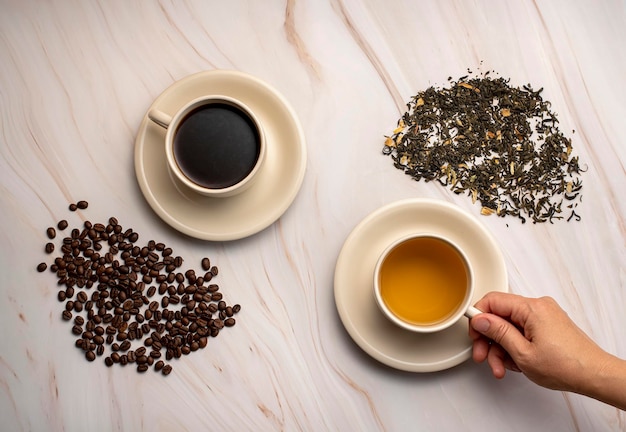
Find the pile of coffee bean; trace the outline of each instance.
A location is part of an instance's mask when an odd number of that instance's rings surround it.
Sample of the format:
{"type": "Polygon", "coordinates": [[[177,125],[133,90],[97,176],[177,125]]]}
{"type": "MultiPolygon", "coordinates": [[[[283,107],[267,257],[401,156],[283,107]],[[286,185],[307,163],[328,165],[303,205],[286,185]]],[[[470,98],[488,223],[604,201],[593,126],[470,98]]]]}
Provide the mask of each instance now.
{"type": "MultiPolygon", "coordinates": [[[[115,217],[110,217],[107,224],[85,221],[80,228],[74,228],[60,242],[60,254],[51,261],[49,268],[56,276],[59,289],[57,299],[64,305],[61,315],[62,319],[73,324],[71,331],[76,337],[75,346],[82,351],[89,362],[103,356],[106,366],[134,364],[138,372],[145,372],[152,366],[164,375],[171,374],[172,366],[166,362],[206,347],[210,337],[216,337],[226,327],[233,327],[236,322],[234,316],[242,308],[237,304],[230,306],[225,302],[217,284],[211,282],[218,274],[218,270],[207,257],[201,260],[202,273],[191,269],[182,272],[183,258],[174,255],[172,249],[151,239],[144,245],[138,245],[139,234],[132,229],[124,229],[115,217]]],[[[46,253],[53,254],[56,248],[54,242],[58,231],[68,230],[69,224],[66,220],[60,220],[55,227],[50,227],[45,231],[50,241],[44,247],[46,253]]],[[[86,210],[89,204],[85,200],[68,206],[71,211],[86,210]]],[[[47,270],[49,265],[44,261],[37,266],[39,273],[47,270]]]]}

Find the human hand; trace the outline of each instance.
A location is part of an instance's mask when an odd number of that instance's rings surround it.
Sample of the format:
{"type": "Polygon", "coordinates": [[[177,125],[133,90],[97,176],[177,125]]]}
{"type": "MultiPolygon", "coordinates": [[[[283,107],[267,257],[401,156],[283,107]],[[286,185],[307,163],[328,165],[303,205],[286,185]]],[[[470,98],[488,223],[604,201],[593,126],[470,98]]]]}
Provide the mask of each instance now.
{"type": "Polygon", "coordinates": [[[470,321],[470,336],[473,340],[473,359],[477,362],[487,361],[495,378],[505,377],[506,369],[523,372],[527,377],[536,383],[547,388],[584,393],[589,385],[589,371],[601,368],[606,360],[607,354],[600,348],[581,330],[574,324],[568,316],[552,298],[528,298],[507,293],[491,292],[476,303],[476,307],[485,313],[477,315],[470,321]]]}

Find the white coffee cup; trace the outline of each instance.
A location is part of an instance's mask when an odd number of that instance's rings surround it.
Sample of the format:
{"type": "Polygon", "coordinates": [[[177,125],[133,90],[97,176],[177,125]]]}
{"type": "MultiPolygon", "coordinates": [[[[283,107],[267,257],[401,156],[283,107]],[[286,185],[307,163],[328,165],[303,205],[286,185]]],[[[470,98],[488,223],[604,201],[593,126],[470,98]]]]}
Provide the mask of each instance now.
{"type": "Polygon", "coordinates": [[[267,147],[264,130],[256,115],[242,102],[232,97],[221,95],[206,95],[190,101],[172,115],[156,109],[150,111],[147,116],[156,124],[166,129],[164,144],[168,166],[175,178],[192,191],[211,197],[229,197],[247,190],[256,180],[264,162],[267,147]]]}
{"type": "Polygon", "coordinates": [[[464,316],[470,318],[482,312],[471,305],[474,292],[473,274],[471,264],[462,249],[448,238],[433,233],[416,233],[398,239],[390,244],[379,257],[374,272],[374,293],[378,307],[389,320],[400,327],[414,332],[429,333],[441,331],[455,324],[464,316]]]}

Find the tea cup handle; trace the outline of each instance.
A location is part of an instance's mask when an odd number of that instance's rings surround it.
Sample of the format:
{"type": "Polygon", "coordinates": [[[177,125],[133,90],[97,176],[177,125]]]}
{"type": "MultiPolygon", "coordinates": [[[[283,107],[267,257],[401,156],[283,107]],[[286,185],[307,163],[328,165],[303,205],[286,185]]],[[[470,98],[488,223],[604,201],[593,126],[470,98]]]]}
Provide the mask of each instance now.
{"type": "Polygon", "coordinates": [[[148,114],[148,118],[158,125],[166,129],[168,128],[171,122],[172,117],[167,114],[155,109],[151,109],[148,114]]]}
{"type": "Polygon", "coordinates": [[[473,306],[470,305],[466,311],[465,314],[466,317],[470,319],[474,318],[477,315],[483,313],[483,312],[473,306]]]}

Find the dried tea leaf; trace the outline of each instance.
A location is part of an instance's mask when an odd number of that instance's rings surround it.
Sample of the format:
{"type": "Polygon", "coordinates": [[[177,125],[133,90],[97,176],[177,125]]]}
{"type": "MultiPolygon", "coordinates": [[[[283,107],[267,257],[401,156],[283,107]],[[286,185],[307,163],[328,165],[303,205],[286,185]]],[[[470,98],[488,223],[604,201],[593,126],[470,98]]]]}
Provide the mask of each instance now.
{"type": "Polygon", "coordinates": [[[450,77],[450,86],[442,88],[429,87],[412,98],[392,135],[386,138],[383,153],[392,157],[395,166],[417,180],[434,181],[449,188],[456,194],[467,193],[474,202],[481,202],[481,214],[518,217],[524,223],[528,217],[535,223],[564,219],[561,214],[563,199],[571,203],[572,214],[567,220],[581,220],[573,210],[581,199],[582,180],[578,157],[572,157],[572,142],[559,129],[557,115],[551,111],[551,104],[540,96],[543,89],[535,91],[529,84],[519,88],[510,86],[505,78],[493,78],[486,73],[473,78],[463,77],[454,82],[450,77]]]}
{"type": "Polygon", "coordinates": [[[458,85],[462,87],[470,89],[475,91],[479,93],[480,91],[480,89],[473,86],[465,82],[460,82],[458,85]]]}

